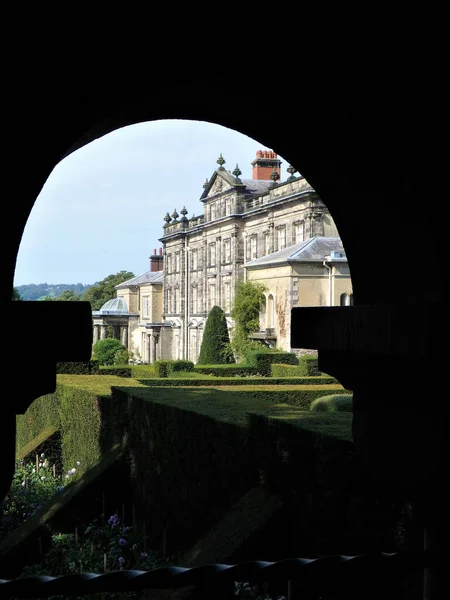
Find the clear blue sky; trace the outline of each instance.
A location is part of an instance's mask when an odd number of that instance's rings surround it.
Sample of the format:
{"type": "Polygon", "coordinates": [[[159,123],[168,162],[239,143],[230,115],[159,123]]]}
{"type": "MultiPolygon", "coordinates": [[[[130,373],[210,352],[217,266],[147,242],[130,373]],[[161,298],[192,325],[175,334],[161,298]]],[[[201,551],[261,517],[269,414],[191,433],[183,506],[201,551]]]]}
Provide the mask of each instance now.
{"type": "MultiPolygon", "coordinates": [[[[224,167],[233,171],[237,162],[244,178],[252,179],[252,163],[259,149],[270,149],[238,132],[211,123],[179,120],[162,120],[125,127],[96,140],[64,159],[53,170],[36,201],[25,228],[17,259],[14,286],[34,283],[62,284],[92,284],[125,269],[139,275],[149,270],[149,256],[161,245],[158,239],[163,236],[164,214],[186,206],[188,217],[203,214],[203,204],[199,201],[206,178],[210,178],[218,166],[216,161],[221,152],[226,162],[224,167]]],[[[287,163],[282,159],[282,180],[287,179],[287,163]]]]}

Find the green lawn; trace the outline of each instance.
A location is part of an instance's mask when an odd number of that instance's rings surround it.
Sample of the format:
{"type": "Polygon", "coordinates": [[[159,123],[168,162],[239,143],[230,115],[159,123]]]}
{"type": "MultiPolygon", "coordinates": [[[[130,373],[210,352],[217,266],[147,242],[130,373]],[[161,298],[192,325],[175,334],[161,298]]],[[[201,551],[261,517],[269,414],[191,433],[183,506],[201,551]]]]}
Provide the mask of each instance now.
{"type": "MultiPolygon", "coordinates": [[[[327,435],[346,440],[352,440],[351,428],[352,418],[352,413],[316,413],[283,403],[276,403],[268,399],[253,398],[234,393],[240,389],[245,392],[254,386],[212,387],[203,388],[195,387],[158,388],[140,387],[133,387],[132,393],[136,396],[152,402],[167,404],[183,410],[195,411],[201,414],[220,421],[245,426],[247,422],[247,413],[252,413],[286,421],[295,426],[310,430],[323,435],[327,435]]],[[[275,391],[281,388],[298,389],[291,386],[264,386],[264,390],[275,391]]],[[[342,390],[341,386],[322,386],[326,389],[334,387],[342,390]]],[[[127,391],[128,386],[120,385],[121,390],[127,391]]],[[[255,389],[262,389],[262,386],[255,386],[255,389]]]]}

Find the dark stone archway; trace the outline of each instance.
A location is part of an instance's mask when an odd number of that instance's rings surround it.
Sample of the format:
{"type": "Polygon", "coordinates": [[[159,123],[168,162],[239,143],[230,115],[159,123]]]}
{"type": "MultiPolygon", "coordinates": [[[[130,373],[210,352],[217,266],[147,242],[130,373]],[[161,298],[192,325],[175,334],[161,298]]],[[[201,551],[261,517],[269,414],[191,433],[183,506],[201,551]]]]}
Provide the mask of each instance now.
{"type": "MultiPolygon", "coordinates": [[[[446,193],[436,182],[435,171],[439,152],[438,143],[441,115],[434,91],[429,87],[419,92],[414,81],[377,80],[377,86],[338,84],[300,89],[291,74],[281,87],[272,81],[269,94],[259,77],[237,75],[225,83],[222,75],[202,76],[199,66],[189,76],[167,77],[164,63],[152,71],[152,79],[120,85],[120,74],[110,84],[88,77],[75,83],[61,78],[38,95],[24,83],[11,98],[32,97],[25,110],[18,101],[11,107],[9,117],[21,126],[13,131],[7,176],[14,184],[7,208],[8,236],[3,237],[4,274],[2,295],[6,303],[10,300],[16,256],[24,227],[36,198],[53,168],[64,156],[101,135],[132,123],[165,118],[176,118],[209,121],[234,129],[268,146],[295,166],[310,182],[330,210],[340,232],[351,271],[355,307],[346,307],[333,336],[334,320],[320,337],[320,320],[310,320],[310,341],[317,347],[328,372],[334,372],[355,390],[355,439],[376,479],[387,486],[404,488],[420,499],[419,505],[432,504],[429,515],[443,517],[436,499],[442,493],[443,451],[447,410],[438,378],[445,372],[440,340],[447,319],[444,288],[445,237],[439,225],[444,219],[446,193]],[[349,318],[359,306],[358,323],[349,318]],[[373,380],[384,395],[375,394],[373,380]]],[[[35,379],[41,379],[56,359],[49,349],[32,367],[35,379]]],[[[1,439],[10,457],[13,438],[5,433],[1,439]]],[[[4,415],[6,428],[14,407],[7,406],[4,415]]],[[[17,331],[9,331],[13,355],[17,331]]],[[[16,374],[14,367],[11,376],[19,381],[22,364],[16,374]]],[[[25,393],[34,400],[32,383],[25,393]]]]}

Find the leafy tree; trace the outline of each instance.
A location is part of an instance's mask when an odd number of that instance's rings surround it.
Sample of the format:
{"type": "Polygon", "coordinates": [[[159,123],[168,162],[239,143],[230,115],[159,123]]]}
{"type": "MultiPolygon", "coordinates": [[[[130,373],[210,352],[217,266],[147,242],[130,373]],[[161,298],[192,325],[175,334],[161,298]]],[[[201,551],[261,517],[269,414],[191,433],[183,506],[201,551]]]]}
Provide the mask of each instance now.
{"type": "Polygon", "coordinates": [[[16,287],[13,287],[13,291],[12,298],[13,301],[22,301],[23,299],[19,291],[16,287]]]}
{"type": "Polygon", "coordinates": [[[232,354],[230,351],[230,341],[227,324],[224,311],[218,306],[214,306],[209,313],[206,321],[201,348],[197,364],[209,365],[220,364],[227,364],[235,362],[232,354]]]}
{"type": "Polygon", "coordinates": [[[97,341],[93,347],[93,359],[98,360],[99,365],[111,365],[115,364],[115,359],[117,351],[127,351],[127,349],[122,345],[120,341],[115,338],[106,338],[97,341]]]}
{"type": "Polygon", "coordinates": [[[124,271],[120,271],[119,273],[110,275],[101,281],[96,285],[89,288],[83,295],[81,300],[90,302],[93,311],[99,310],[107,301],[116,298],[116,293],[115,286],[116,286],[136,276],[132,272],[124,271]]]}
{"type": "Polygon", "coordinates": [[[60,296],[55,298],[55,300],[60,301],[80,301],[82,297],[82,294],[77,294],[72,290],[64,290],[60,296]]]}
{"type": "Polygon", "coordinates": [[[262,344],[258,342],[249,339],[249,335],[259,329],[259,319],[260,311],[264,304],[265,299],[264,292],[266,288],[263,284],[246,281],[238,284],[232,308],[230,314],[234,321],[234,325],[232,333],[231,348],[239,360],[244,360],[248,352],[255,350],[262,349],[262,344]]]}
{"type": "Polygon", "coordinates": [[[79,301],[83,298],[81,294],[77,294],[72,290],[64,290],[60,296],[44,296],[38,299],[40,301],[79,301]]]}

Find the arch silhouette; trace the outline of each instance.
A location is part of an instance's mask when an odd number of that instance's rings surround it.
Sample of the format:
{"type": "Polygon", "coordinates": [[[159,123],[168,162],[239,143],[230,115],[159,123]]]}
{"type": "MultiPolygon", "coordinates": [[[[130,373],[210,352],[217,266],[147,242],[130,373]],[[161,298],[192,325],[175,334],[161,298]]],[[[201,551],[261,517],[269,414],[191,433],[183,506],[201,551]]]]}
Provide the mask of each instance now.
{"type": "MultiPolygon", "coordinates": [[[[76,149],[117,128],[136,123],[169,118],[209,121],[238,131],[271,148],[298,169],[313,186],[333,216],[345,249],[351,274],[355,304],[346,312],[354,315],[350,330],[345,321],[333,320],[310,332],[321,345],[318,353],[354,387],[354,438],[369,472],[389,490],[405,488],[419,497],[425,524],[436,523],[441,507],[441,476],[444,471],[443,449],[448,435],[444,429],[446,406],[437,382],[429,379],[430,366],[439,373],[445,359],[435,353],[447,317],[444,236],[436,235],[436,213],[445,209],[446,191],[437,178],[441,147],[438,139],[445,119],[437,82],[431,80],[419,91],[416,79],[388,80],[381,75],[373,85],[363,84],[360,72],[355,72],[355,86],[340,83],[306,87],[300,94],[280,88],[278,103],[261,91],[261,76],[235,75],[224,84],[223,72],[208,77],[199,64],[185,76],[174,77],[170,64],[162,62],[149,76],[120,86],[120,73],[110,84],[86,71],[83,83],[64,80],[64,75],[37,94],[31,94],[26,73],[10,87],[13,98],[31,98],[27,111],[19,101],[7,117],[21,126],[11,132],[11,147],[5,171],[14,188],[8,202],[8,235],[3,238],[4,275],[2,292],[6,303],[11,299],[15,262],[24,227],[37,196],[57,163],[76,149]],[[421,206],[424,184],[433,199],[434,215],[411,207],[421,206]],[[423,252],[404,254],[414,243],[409,232],[416,232],[423,252]],[[390,245],[389,259],[380,263],[386,252],[379,252],[380,242],[390,245]],[[417,273],[426,273],[430,285],[417,281],[417,273]],[[383,289],[391,291],[387,305],[383,289]],[[71,94],[60,93],[65,83],[71,94]],[[162,75],[165,67],[171,76],[162,75]]],[[[29,368],[21,390],[22,401],[33,399],[53,385],[54,359],[49,345],[29,368]]],[[[14,407],[4,407],[1,451],[6,463],[14,450],[14,407]]],[[[6,333],[12,357],[21,355],[16,324],[27,317],[26,307],[14,307],[17,316],[9,321],[6,333]]],[[[34,335],[52,337],[51,313],[34,325],[34,335]]],[[[12,365],[8,376],[22,382],[22,362],[12,365]]],[[[4,468],[4,482],[12,474],[4,468]]]]}

